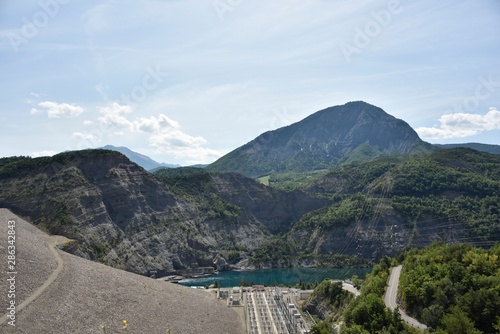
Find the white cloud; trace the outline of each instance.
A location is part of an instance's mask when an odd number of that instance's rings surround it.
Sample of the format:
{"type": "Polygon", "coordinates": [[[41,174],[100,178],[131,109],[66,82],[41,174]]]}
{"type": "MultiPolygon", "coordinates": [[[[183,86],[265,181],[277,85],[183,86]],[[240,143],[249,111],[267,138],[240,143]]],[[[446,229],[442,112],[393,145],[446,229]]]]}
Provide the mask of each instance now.
{"type": "Polygon", "coordinates": [[[47,151],[43,151],[33,152],[29,155],[35,158],[39,157],[48,156],[52,156],[56,154],[57,154],[57,152],[49,150],[45,150],[47,151]]]}
{"type": "Polygon", "coordinates": [[[153,133],[161,131],[163,128],[167,128],[180,129],[180,124],[167,116],[161,113],[158,117],[151,116],[150,118],[139,118],[134,121],[135,128],[141,131],[149,133],[153,133]]]}
{"type": "Polygon", "coordinates": [[[74,132],[72,136],[82,140],[92,141],[98,139],[98,137],[92,134],[86,134],[78,132],[74,132]]]}
{"type": "MultiPolygon", "coordinates": [[[[192,136],[183,132],[179,127],[172,126],[168,123],[164,123],[159,126],[157,131],[151,134],[149,138],[150,145],[156,148],[158,152],[174,156],[176,158],[186,159],[190,163],[205,163],[210,162],[222,155],[220,152],[204,147],[208,143],[202,136],[192,136]]],[[[159,115],[165,117],[167,116],[161,115],[159,115]]]]}
{"type": "Polygon", "coordinates": [[[86,120],[82,122],[84,123],[83,124],[87,126],[89,125],[93,125],[94,123],[95,122],[90,120],[86,120]]]}
{"type": "Polygon", "coordinates": [[[178,122],[163,114],[147,118],[141,117],[131,120],[126,117],[134,111],[131,106],[114,103],[108,106],[99,108],[99,112],[103,115],[97,119],[102,125],[113,126],[117,128],[111,135],[124,135],[124,130],[136,133],[148,135],[149,144],[157,150],[157,152],[170,155],[176,158],[184,159],[189,163],[208,163],[223,155],[219,152],[205,147],[207,142],[203,137],[190,135],[184,132],[178,122]]]}
{"type": "Polygon", "coordinates": [[[500,129],[500,112],[495,108],[490,108],[490,111],[484,115],[479,114],[455,113],[442,115],[439,120],[440,124],[438,127],[421,127],[416,129],[417,133],[424,139],[436,139],[459,138],[476,135],[485,131],[497,130],[500,129]]]}
{"type": "Polygon", "coordinates": [[[188,160],[188,163],[205,163],[210,162],[221,156],[221,152],[204,147],[208,143],[202,136],[192,136],[182,131],[180,124],[174,120],[163,114],[159,114],[157,117],[153,116],[146,118],[138,118],[133,122],[136,130],[150,134],[149,139],[149,143],[159,152],[183,159],[188,160]]]}
{"type": "Polygon", "coordinates": [[[125,117],[125,116],[133,111],[131,107],[126,105],[121,105],[117,103],[113,103],[105,107],[100,107],[99,111],[103,116],[99,117],[98,120],[101,124],[131,130],[131,132],[134,128],[134,124],[125,117]]]}
{"type": "MultiPolygon", "coordinates": [[[[60,103],[48,101],[38,103],[38,106],[45,108],[47,112],[49,118],[75,117],[77,117],[85,111],[82,107],[71,104],[65,103],[60,103]]],[[[37,114],[42,112],[39,109],[31,108],[31,114],[37,114]]]]}

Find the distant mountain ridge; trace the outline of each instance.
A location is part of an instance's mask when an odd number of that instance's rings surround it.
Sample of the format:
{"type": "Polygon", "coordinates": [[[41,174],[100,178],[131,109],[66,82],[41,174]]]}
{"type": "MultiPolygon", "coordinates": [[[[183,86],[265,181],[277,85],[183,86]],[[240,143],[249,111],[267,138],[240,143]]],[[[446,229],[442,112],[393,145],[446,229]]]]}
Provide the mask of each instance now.
{"type": "Polygon", "coordinates": [[[380,156],[384,156],[430,152],[437,149],[420,139],[418,135],[407,123],[388,114],[380,108],[361,101],[357,101],[321,110],[298,122],[282,128],[264,133],[245,145],[234,150],[207,167],[211,171],[237,172],[250,177],[256,177],[278,172],[287,172],[291,171],[300,172],[322,169],[332,168],[343,162],[363,162],[380,156]]]}
{"type": "Polygon", "coordinates": [[[462,144],[435,144],[436,147],[441,148],[447,149],[454,148],[468,148],[483,152],[494,154],[500,154],[500,145],[485,144],[479,143],[464,143],[462,144]]]}
{"type": "Polygon", "coordinates": [[[110,150],[119,152],[126,156],[129,160],[144,168],[145,170],[150,171],[154,169],[161,168],[176,168],[181,165],[173,164],[160,163],[154,160],[147,156],[131,150],[126,147],[118,147],[111,145],[106,145],[100,149],[110,150]]]}

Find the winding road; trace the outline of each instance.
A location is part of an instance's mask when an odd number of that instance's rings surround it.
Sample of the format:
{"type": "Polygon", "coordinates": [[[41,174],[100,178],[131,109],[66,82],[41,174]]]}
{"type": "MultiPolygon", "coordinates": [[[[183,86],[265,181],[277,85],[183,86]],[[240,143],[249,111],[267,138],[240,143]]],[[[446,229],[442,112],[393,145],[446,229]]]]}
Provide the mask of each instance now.
{"type": "MultiPolygon", "coordinates": [[[[392,268],[387,289],[384,298],[385,305],[392,310],[398,309],[397,300],[397,295],[400,275],[402,269],[402,265],[392,268]]],[[[399,309],[400,314],[402,319],[409,325],[415,328],[424,330],[428,329],[426,325],[421,323],[417,320],[407,315],[403,310],[399,309]]]]}
{"type": "MultiPolygon", "coordinates": [[[[46,236],[44,240],[51,251],[57,263],[57,268],[52,272],[44,283],[38,288],[26,299],[20,304],[16,308],[16,313],[20,312],[23,309],[35,300],[56,280],[58,276],[61,272],[63,268],[63,260],[59,253],[58,254],[57,246],[62,245],[66,243],[71,240],[65,237],[61,236],[46,236]]],[[[0,319],[0,326],[4,323],[9,319],[5,313],[0,319]]]]}
{"type": "Polygon", "coordinates": [[[361,293],[359,289],[356,288],[353,284],[349,283],[343,281],[342,284],[342,289],[347,291],[351,293],[356,297],[360,296],[361,293]]]}

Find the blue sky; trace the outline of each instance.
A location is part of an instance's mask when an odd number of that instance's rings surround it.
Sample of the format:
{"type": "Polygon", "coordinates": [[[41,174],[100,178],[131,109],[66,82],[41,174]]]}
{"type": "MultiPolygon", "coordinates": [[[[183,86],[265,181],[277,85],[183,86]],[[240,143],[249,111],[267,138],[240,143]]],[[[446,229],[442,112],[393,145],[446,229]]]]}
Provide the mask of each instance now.
{"type": "Polygon", "coordinates": [[[208,163],[263,133],[295,122],[321,109],[355,100],[366,101],[409,123],[425,140],[435,143],[480,142],[500,145],[500,0],[388,1],[304,0],[119,0],[106,1],[78,0],[18,1],[0,1],[0,119],[2,126],[0,156],[23,155],[37,156],[106,145],[126,146],[162,162],[183,164],[208,163]]]}

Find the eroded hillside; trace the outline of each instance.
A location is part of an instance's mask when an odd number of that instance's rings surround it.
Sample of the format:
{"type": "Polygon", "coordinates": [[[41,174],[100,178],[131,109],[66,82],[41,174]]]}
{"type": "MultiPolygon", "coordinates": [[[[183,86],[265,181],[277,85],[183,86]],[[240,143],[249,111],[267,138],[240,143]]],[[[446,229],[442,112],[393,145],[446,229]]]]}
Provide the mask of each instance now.
{"type": "Polygon", "coordinates": [[[30,219],[37,225],[51,233],[62,234],[76,241],[66,248],[72,253],[134,272],[146,274],[151,270],[162,270],[168,272],[186,268],[211,266],[214,255],[221,250],[251,250],[267,241],[270,236],[278,231],[286,230],[306,212],[324,206],[327,201],[299,192],[288,193],[270,188],[238,175],[214,175],[208,174],[192,175],[170,183],[162,181],[130,161],[119,153],[103,150],[88,150],[60,154],[50,158],[31,159],[27,158],[7,159],[2,161],[0,173],[0,206],[6,207],[30,219]]]}

